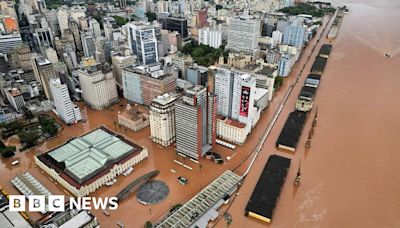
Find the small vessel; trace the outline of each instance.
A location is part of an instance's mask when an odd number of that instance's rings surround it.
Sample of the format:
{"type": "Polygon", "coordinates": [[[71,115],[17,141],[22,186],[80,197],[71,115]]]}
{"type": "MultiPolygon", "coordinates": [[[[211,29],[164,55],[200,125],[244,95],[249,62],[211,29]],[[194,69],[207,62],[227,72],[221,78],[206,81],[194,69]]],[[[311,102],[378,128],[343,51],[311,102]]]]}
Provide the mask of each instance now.
{"type": "Polygon", "coordinates": [[[386,54],[385,52],[385,56],[386,58],[390,58],[391,56],[391,55],[388,51],[386,54]]]}
{"type": "Polygon", "coordinates": [[[294,183],[295,186],[299,186],[300,184],[301,174],[300,169],[301,163],[301,159],[300,162],[297,174],[296,173],[296,177],[294,183]]]}

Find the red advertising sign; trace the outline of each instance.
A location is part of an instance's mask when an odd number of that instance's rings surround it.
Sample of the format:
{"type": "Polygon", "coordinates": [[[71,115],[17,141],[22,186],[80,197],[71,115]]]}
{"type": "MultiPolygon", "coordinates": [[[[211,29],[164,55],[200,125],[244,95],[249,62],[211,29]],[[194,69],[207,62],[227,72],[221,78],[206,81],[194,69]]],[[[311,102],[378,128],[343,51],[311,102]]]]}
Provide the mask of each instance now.
{"type": "Polygon", "coordinates": [[[246,117],[248,116],[249,105],[250,101],[249,102],[250,96],[250,87],[242,86],[241,96],[240,105],[240,115],[246,117]]]}

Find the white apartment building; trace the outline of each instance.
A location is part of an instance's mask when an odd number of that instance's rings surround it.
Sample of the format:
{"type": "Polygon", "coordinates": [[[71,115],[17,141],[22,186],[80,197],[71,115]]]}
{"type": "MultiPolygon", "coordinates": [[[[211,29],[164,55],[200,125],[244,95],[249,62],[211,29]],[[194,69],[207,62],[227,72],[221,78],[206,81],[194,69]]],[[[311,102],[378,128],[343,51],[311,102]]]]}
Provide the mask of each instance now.
{"type": "Polygon", "coordinates": [[[217,111],[218,115],[221,115],[227,117],[231,116],[232,100],[233,79],[233,75],[229,67],[219,67],[216,72],[215,75],[215,93],[217,97],[217,111]]]}
{"type": "Polygon", "coordinates": [[[152,140],[157,143],[163,146],[168,146],[174,142],[176,137],[175,120],[175,103],[176,97],[166,94],[158,97],[151,102],[150,111],[150,128],[152,140]]]}
{"type": "Polygon", "coordinates": [[[229,51],[230,50],[238,52],[243,52],[247,54],[250,54],[254,56],[259,53],[258,40],[260,36],[261,22],[259,19],[252,19],[248,16],[243,16],[239,17],[231,18],[228,30],[228,43],[226,47],[229,51]]]}
{"type": "Polygon", "coordinates": [[[55,111],[60,118],[67,124],[70,124],[75,123],[81,120],[82,119],[81,114],[79,108],[74,104],[73,103],[70,98],[67,85],[61,83],[60,79],[51,79],[50,82],[50,88],[52,93],[54,105],[55,107],[55,111]]]}
{"type": "Polygon", "coordinates": [[[100,110],[118,101],[118,97],[116,83],[115,79],[112,72],[102,72],[102,70],[98,69],[99,65],[95,66],[88,67],[78,70],[79,79],[82,91],[82,96],[85,102],[89,105],[94,109],[100,110]]]}
{"type": "Polygon", "coordinates": [[[199,29],[199,43],[202,44],[207,45],[216,49],[220,47],[222,43],[222,31],[214,30],[209,28],[205,28],[203,29],[199,29]]]}

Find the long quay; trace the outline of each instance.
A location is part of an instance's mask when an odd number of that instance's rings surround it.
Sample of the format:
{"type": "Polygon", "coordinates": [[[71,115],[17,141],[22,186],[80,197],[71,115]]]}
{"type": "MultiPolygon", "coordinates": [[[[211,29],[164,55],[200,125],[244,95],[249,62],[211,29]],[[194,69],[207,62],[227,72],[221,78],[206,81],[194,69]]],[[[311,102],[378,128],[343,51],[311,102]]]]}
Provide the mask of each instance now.
{"type": "Polygon", "coordinates": [[[227,170],[220,176],[190,200],[178,209],[163,219],[156,227],[159,228],[172,228],[201,227],[205,227],[209,220],[217,217],[218,213],[215,209],[222,205],[237,188],[237,186],[242,179],[242,177],[236,174],[231,171],[227,170]]]}

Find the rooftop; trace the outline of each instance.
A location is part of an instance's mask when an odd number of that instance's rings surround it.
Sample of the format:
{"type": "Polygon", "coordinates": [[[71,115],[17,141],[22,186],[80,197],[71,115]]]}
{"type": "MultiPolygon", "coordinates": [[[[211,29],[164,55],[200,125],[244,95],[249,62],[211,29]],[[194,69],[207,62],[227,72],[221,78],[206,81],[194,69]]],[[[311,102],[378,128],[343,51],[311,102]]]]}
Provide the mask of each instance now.
{"type": "Polygon", "coordinates": [[[170,95],[166,93],[167,94],[165,94],[154,99],[153,100],[152,102],[157,103],[161,105],[166,105],[170,103],[175,101],[177,98],[176,96],[170,95]]]}
{"type": "Polygon", "coordinates": [[[142,150],[142,148],[135,144],[126,140],[122,136],[116,135],[116,134],[103,127],[97,129],[77,138],[71,140],[57,148],[52,150],[47,153],[38,156],[38,159],[47,165],[59,171],[60,175],[74,186],[78,187],[95,180],[97,175],[104,175],[112,166],[112,165],[137,152],[142,150]]]}
{"type": "Polygon", "coordinates": [[[134,105],[132,108],[132,106],[128,104],[128,105],[124,111],[120,113],[119,114],[133,121],[141,120],[145,120],[148,119],[149,111],[145,108],[138,105],[134,105]]]}
{"type": "Polygon", "coordinates": [[[242,178],[238,175],[229,170],[227,170],[210,184],[201,191],[190,200],[165,218],[158,224],[154,227],[160,228],[167,227],[173,227],[180,228],[189,227],[202,217],[206,213],[216,204],[226,196],[226,195],[231,193],[235,188],[242,178]]]}

